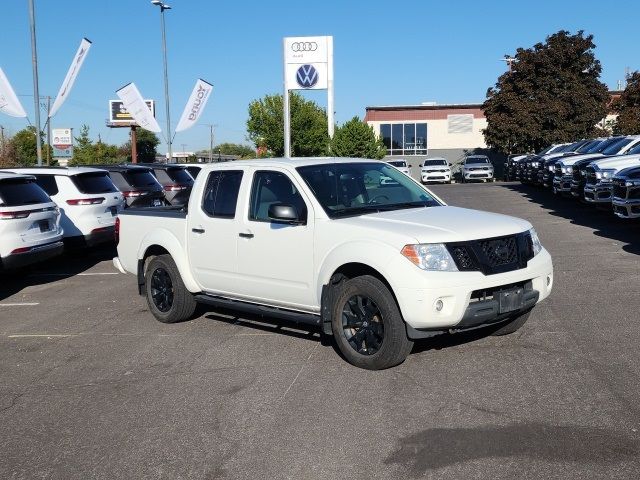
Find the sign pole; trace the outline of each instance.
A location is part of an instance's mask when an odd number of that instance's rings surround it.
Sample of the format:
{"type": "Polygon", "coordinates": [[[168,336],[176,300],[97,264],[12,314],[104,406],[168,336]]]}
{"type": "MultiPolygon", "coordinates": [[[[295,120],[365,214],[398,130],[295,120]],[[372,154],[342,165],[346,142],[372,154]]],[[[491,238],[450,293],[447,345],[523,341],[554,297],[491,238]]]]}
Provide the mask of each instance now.
{"type": "Polygon", "coordinates": [[[51,120],[50,116],[51,106],[51,97],[47,95],[47,156],[46,154],[47,162],[47,166],[50,166],[51,146],[51,120]]]}
{"type": "Polygon", "coordinates": [[[327,55],[328,59],[327,74],[328,79],[327,86],[327,102],[328,134],[330,139],[333,138],[335,125],[334,113],[334,81],[333,58],[333,37],[327,37],[327,55]]]}
{"type": "Polygon", "coordinates": [[[136,125],[131,125],[131,149],[132,163],[135,164],[137,163],[137,136],[136,125]]]}
{"type": "Polygon", "coordinates": [[[291,147],[290,116],[289,93],[287,82],[286,55],[286,39],[283,39],[283,66],[284,64],[283,73],[283,82],[284,90],[283,101],[284,133],[284,156],[287,158],[291,157],[291,147]]]}
{"type": "Polygon", "coordinates": [[[34,8],[34,0],[29,0],[29,12],[31,36],[32,61],[33,79],[34,102],[35,112],[35,118],[37,165],[42,167],[42,149],[40,133],[40,104],[38,70],[38,66],[36,40],[35,15],[34,8]]]}

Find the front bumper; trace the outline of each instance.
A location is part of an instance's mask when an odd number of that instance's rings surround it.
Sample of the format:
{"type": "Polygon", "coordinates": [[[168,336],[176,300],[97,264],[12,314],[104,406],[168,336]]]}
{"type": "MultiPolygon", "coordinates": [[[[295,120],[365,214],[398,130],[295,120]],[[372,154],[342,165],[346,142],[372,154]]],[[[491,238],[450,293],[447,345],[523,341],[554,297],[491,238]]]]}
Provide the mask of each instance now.
{"type": "Polygon", "coordinates": [[[494,175],[494,172],[489,170],[478,170],[470,171],[464,170],[463,175],[465,180],[479,180],[492,179],[494,175]]]}
{"type": "Polygon", "coordinates": [[[578,198],[582,198],[584,195],[584,190],[585,184],[574,179],[574,180],[571,181],[571,187],[570,191],[572,196],[578,198]]]}
{"type": "Polygon", "coordinates": [[[42,245],[31,247],[29,251],[21,253],[13,254],[3,257],[1,262],[4,269],[10,270],[19,268],[43,261],[62,254],[64,247],[63,241],[54,242],[42,245]]]}
{"type": "Polygon", "coordinates": [[[612,192],[613,188],[611,184],[586,184],[584,188],[584,198],[587,202],[596,204],[598,203],[603,204],[612,202],[612,192]]]}
{"type": "Polygon", "coordinates": [[[612,204],[615,215],[621,218],[629,219],[634,218],[640,218],[640,199],[624,199],[613,197],[612,204]]]}
{"type": "MultiPolygon", "coordinates": [[[[392,285],[405,322],[413,329],[445,330],[468,327],[469,307],[473,308],[474,292],[510,286],[518,284],[530,283],[532,290],[538,292],[538,296],[533,304],[526,304],[527,309],[549,296],[553,286],[553,266],[550,254],[544,249],[530,261],[525,268],[499,274],[485,275],[480,272],[424,272],[411,265],[416,272],[403,269],[404,286],[399,287],[392,285]],[[442,301],[442,308],[438,311],[435,306],[438,300],[442,301]]],[[[500,320],[499,315],[481,318],[483,323],[489,323],[490,319],[500,320]]],[[[512,312],[507,316],[512,316],[518,312],[512,312]]]]}
{"type": "Polygon", "coordinates": [[[451,172],[421,172],[421,179],[423,183],[430,182],[447,182],[451,180],[451,172]]]}

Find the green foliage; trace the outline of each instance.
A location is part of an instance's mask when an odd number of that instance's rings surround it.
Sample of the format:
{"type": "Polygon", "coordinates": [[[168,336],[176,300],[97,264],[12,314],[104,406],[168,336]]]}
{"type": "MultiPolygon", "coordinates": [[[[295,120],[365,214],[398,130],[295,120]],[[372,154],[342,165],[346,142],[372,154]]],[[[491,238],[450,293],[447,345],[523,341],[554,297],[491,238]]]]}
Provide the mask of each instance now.
{"type": "Polygon", "coordinates": [[[219,152],[224,155],[233,155],[237,156],[242,159],[256,158],[256,151],[252,147],[245,145],[230,143],[223,143],[213,148],[214,154],[219,152]]]}
{"type": "Polygon", "coordinates": [[[154,162],[157,154],[157,146],[160,142],[156,134],[145,129],[139,128],[137,130],[137,139],[136,143],[137,149],[137,162],[154,162]]]}
{"type": "Polygon", "coordinates": [[[81,127],[79,136],[74,137],[75,143],[73,153],[73,157],[68,164],[72,165],[85,165],[98,163],[95,158],[95,154],[93,141],[89,137],[89,125],[82,125],[81,127]]]}
{"type": "Polygon", "coordinates": [[[483,131],[488,145],[504,153],[512,153],[518,151],[536,151],[552,143],[572,141],[593,135],[594,127],[606,114],[609,97],[607,87],[599,81],[602,66],[593,53],[595,46],[592,35],[585,35],[582,30],[573,35],[566,31],[560,31],[546,38],[545,43],[539,43],[528,49],[518,48],[512,70],[500,76],[495,86],[489,89],[483,107],[489,126],[483,131]]]}
{"type": "MultiPolygon", "coordinates": [[[[7,158],[6,161],[11,162],[19,166],[33,166],[37,164],[36,128],[32,126],[30,126],[16,133],[9,143],[6,149],[11,152],[12,158],[7,158]]],[[[47,146],[44,142],[45,135],[42,131],[40,135],[42,147],[43,164],[47,156],[47,146]]],[[[52,156],[51,149],[48,155],[52,156]]]]}
{"type": "Polygon", "coordinates": [[[336,156],[343,157],[353,157],[375,159],[382,159],[386,154],[386,148],[382,142],[381,138],[377,138],[372,128],[356,116],[336,129],[334,136],[331,142],[331,153],[336,156]]]}
{"type": "MultiPolygon", "coordinates": [[[[291,133],[291,156],[303,157],[323,155],[327,154],[329,141],[327,127],[327,119],[326,112],[313,101],[306,100],[296,92],[290,92],[291,133]]],[[[284,138],[283,95],[266,95],[263,99],[252,101],[249,106],[249,117],[247,121],[247,130],[251,141],[258,147],[264,147],[276,156],[284,156],[284,138]]]]}
{"type": "Polygon", "coordinates": [[[630,135],[640,134],[640,72],[636,71],[628,78],[626,87],[621,96],[613,103],[612,108],[618,115],[617,120],[615,124],[614,131],[619,134],[630,135]]]}

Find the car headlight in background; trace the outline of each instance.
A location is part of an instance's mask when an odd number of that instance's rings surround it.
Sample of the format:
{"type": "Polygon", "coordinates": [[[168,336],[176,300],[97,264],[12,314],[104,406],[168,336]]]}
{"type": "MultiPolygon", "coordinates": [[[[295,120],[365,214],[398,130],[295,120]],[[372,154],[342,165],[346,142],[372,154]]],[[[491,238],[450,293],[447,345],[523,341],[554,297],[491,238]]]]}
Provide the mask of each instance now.
{"type": "Polygon", "coordinates": [[[640,186],[640,180],[628,180],[625,182],[625,186],[629,187],[636,186],[640,186]]]}
{"type": "Polygon", "coordinates": [[[549,165],[548,168],[549,171],[552,172],[556,169],[555,168],[554,165],[549,165]]]}
{"type": "Polygon", "coordinates": [[[563,166],[562,165],[561,170],[563,174],[567,174],[572,173],[572,167],[563,166]]]}
{"type": "Polygon", "coordinates": [[[539,166],[539,162],[532,162],[531,165],[533,168],[537,168],[539,166]]]}
{"type": "Polygon", "coordinates": [[[443,271],[454,272],[458,270],[452,257],[444,244],[421,244],[405,245],[401,251],[402,255],[421,269],[429,271],[443,271]]]}
{"type": "Polygon", "coordinates": [[[538,236],[537,233],[534,228],[533,228],[529,230],[529,233],[531,237],[534,256],[538,254],[542,250],[542,246],[538,236]]]}
{"type": "Polygon", "coordinates": [[[606,169],[608,170],[604,170],[597,172],[596,173],[596,178],[600,180],[609,180],[612,178],[616,171],[611,169],[606,169]]]}

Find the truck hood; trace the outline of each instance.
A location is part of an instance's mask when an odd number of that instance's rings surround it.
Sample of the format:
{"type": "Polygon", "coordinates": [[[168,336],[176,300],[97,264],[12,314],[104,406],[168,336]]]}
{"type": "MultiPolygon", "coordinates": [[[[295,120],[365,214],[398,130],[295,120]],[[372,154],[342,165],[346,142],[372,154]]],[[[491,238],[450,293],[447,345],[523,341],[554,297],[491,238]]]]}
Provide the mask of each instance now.
{"type": "Polygon", "coordinates": [[[405,243],[433,243],[456,242],[511,235],[523,232],[531,228],[531,223],[518,218],[475,210],[449,206],[416,208],[368,214],[334,220],[342,225],[363,230],[366,234],[384,241],[385,238],[401,236],[406,237],[405,243]]]}
{"type": "Polygon", "coordinates": [[[581,160],[585,160],[590,159],[596,160],[604,156],[600,153],[592,153],[590,154],[586,154],[570,156],[562,158],[558,163],[565,166],[571,166],[575,163],[581,160]]]}
{"type": "Polygon", "coordinates": [[[618,169],[635,166],[640,166],[640,154],[626,155],[614,157],[608,157],[608,158],[592,162],[591,163],[592,166],[596,166],[600,169],[618,169]]]}

